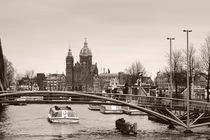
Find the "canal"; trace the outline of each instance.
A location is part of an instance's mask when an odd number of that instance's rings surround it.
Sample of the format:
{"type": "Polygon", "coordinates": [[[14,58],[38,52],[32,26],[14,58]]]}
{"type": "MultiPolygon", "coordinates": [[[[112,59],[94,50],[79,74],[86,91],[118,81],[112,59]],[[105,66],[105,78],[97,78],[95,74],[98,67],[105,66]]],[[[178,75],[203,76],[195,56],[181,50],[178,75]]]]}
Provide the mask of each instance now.
{"type": "Polygon", "coordinates": [[[17,140],[61,140],[65,139],[82,140],[96,140],[100,139],[105,140],[124,140],[143,139],[147,140],[154,139],[158,140],[161,139],[200,139],[204,140],[206,139],[210,139],[210,127],[205,127],[193,129],[194,133],[192,134],[183,134],[184,129],[177,126],[175,130],[171,130],[167,129],[167,125],[161,124],[154,122],[148,120],[147,116],[131,116],[123,114],[124,115],[104,115],[97,111],[92,111],[88,110],[88,105],[71,105],[72,109],[76,111],[80,119],[80,124],[52,124],[47,121],[47,115],[49,111],[49,108],[53,106],[52,104],[39,105],[37,104],[31,104],[24,106],[6,106],[1,108],[0,115],[0,140],[8,140],[12,139],[17,140]],[[131,136],[123,135],[115,129],[115,122],[118,118],[122,118],[133,123],[137,121],[138,128],[138,132],[137,136],[131,136]]]}

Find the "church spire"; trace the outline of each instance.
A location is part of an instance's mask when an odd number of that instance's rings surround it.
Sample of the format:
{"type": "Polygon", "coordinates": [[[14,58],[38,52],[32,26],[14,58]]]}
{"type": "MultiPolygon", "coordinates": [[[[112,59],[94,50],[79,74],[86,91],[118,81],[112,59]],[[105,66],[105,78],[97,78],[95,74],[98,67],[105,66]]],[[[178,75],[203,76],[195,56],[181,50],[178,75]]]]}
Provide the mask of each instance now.
{"type": "Polygon", "coordinates": [[[89,47],[87,46],[88,42],[87,44],[87,38],[85,38],[84,47],[89,47]]]}
{"type": "Polygon", "coordinates": [[[69,44],[69,51],[71,51],[71,44],[69,44]]]}
{"type": "Polygon", "coordinates": [[[73,56],[71,50],[71,45],[69,43],[69,47],[67,56],[73,56]]]}

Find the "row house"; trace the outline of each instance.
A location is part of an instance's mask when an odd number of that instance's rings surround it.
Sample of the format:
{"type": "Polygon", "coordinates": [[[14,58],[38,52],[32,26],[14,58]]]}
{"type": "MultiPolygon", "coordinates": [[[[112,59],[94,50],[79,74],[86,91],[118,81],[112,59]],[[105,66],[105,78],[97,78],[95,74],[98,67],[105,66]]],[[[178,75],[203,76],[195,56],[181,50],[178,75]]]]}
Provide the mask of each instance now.
{"type": "Polygon", "coordinates": [[[46,90],[49,91],[65,91],[65,83],[66,85],[65,80],[65,75],[63,74],[49,74],[46,78],[45,82],[44,80],[46,86],[46,90]]]}

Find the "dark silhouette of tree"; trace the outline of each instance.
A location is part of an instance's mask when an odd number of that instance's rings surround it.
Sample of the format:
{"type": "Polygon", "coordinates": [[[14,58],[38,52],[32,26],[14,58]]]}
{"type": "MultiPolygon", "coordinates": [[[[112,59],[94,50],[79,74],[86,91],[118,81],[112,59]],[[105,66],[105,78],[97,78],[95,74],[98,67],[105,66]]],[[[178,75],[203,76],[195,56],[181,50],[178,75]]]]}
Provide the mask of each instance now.
{"type": "Polygon", "coordinates": [[[180,78],[179,76],[179,72],[180,74],[183,70],[183,59],[182,52],[179,50],[175,50],[174,52],[173,50],[172,57],[172,61],[173,77],[174,81],[175,93],[178,94],[178,87],[180,78]]]}
{"type": "Polygon", "coordinates": [[[210,32],[209,34],[205,39],[205,43],[202,45],[201,46],[200,55],[201,59],[201,63],[203,71],[207,74],[207,87],[206,85],[207,93],[207,102],[209,102],[209,94],[210,94],[209,90],[210,86],[209,88],[210,76],[210,32]]]}
{"type": "MultiPolygon", "coordinates": [[[[196,54],[196,51],[192,43],[189,48],[189,99],[191,99],[192,84],[195,79],[195,77],[201,73],[200,62],[200,60],[196,57],[195,52],[196,54]]],[[[184,50],[185,56],[185,63],[187,66],[187,55],[186,50],[184,50]]]]}
{"type": "Polygon", "coordinates": [[[137,61],[133,63],[132,62],[131,66],[126,69],[125,68],[125,73],[128,74],[126,81],[128,83],[133,84],[131,85],[135,84],[139,76],[139,74],[138,76],[139,72],[142,72],[144,76],[147,74],[145,69],[143,65],[142,65],[140,61],[137,61]]]}
{"type": "MultiPolygon", "coordinates": [[[[174,50],[172,54],[172,76],[173,83],[175,90],[176,95],[177,97],[179,92],[180,92],[178,87],[187,87],[187,73],[186,68],[187,63],[186,60],[186,55],[184,57],[181,50],[174,50]]],[[[201,73],[200,62],[198,58],[196,58],[195,53],[196,51],[192,44],[189,48],[189,73],[190,89],[191,89],[191,85],[196,76],[200,74],[201,73]]],[[[170,73],[169,69],[170,65],[170,57],[168,56],[167,55],[168,59],[168,66],[165,70],[166,75],[167,73],[168,78],[168,82],[171,82],[169,81],[170,77],[170,73]]],[[[186,54],[186,51],[187,50],[183,50],[184,54],[186,54]]],[[[190,91],[189,95],[191,99],[191,90],[190,91]]],[[[183,90],[182,88],[181,91],[183,90]]]]}
{"type": "Polygon", "coordinates": [[[5,73],[6,87],[7,87],[11,86],[13,81],[14,81],[14,75],[15,71],[13,67],[12,62],[10,62],[5,56],[4,59],[4,63],[5,69],[5,73]]]}
{"type": "Polygon", "coordinates": [[[34,74],[34,70],[27,70],[25,74],[26,77],[28,78],[30,87],[32,91],[32,87],[34,83],[32,82],[34,82],[33,79],[35,72],[34,74]]]}

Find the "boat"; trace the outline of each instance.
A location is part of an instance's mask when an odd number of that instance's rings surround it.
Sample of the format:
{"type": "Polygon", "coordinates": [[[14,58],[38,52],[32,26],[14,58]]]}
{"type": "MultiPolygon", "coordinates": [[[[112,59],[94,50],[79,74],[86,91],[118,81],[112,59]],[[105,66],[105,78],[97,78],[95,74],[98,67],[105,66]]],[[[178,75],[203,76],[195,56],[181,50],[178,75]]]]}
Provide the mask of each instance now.
{"type": "Polygon", "coordinates": [[[22,106],[27,105],[26,101],[25,103],[26,99],[21,97],[16,99],[15,99],[13,103],[10,103],[10,105],[22,106]]]}
{"type": "Polygon", "coordinates": [[[123,119],[125,118],[121,118],[115,121],[115,127],[123,134],[132,135],[136,135],[137,133],[137,123],[133,123],[133,124],[129,122],[127,122],[123,119]]]}
{"type": "Polygon", "coordinates": [[[123,111],[125,114],[132,115],[146,115],[148,114],[139,110],[128,107],[123,107],[123,111]]]}
{"type": "Polygon", "coordinates": [[[100,104],[98,104],[96,103],[100,101],[91,101],[95,103],[93,104],[89,104],[88,110],[89,109],[90,110],[99,111],[100,109],[100,104]]]}
{"type": "Polygon", "coordinates": [[[111,105],[101,105],[100,108],[100,112],[104,114],[123,114],[123,110],[121,106],[111,105]]]}
{"type": "Polygon", "coordinates": [[[79,123],[79,120],[78,116],[77,116],[75,111],[70,108],[72,107],[66,106],[53,106],[55,107],[51,107],[48,115],[48,121],[51,123],[79,123]]]}

